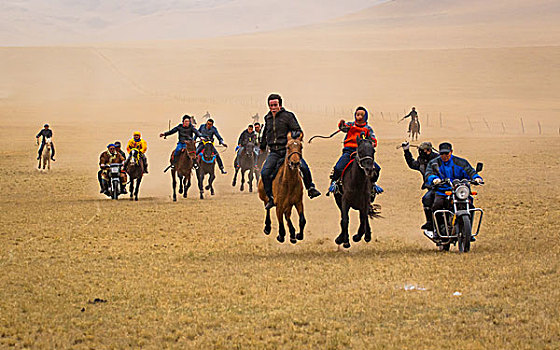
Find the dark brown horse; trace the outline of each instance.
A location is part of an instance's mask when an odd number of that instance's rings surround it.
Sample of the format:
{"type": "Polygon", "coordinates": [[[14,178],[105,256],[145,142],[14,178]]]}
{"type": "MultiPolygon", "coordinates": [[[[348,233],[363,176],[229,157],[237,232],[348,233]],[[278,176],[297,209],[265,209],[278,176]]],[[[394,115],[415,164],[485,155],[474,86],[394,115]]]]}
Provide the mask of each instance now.
{"type": "MultiPolygon", "coordinates": [[[[187,192],[191,185],[191,176],[192,170],[194,163],[194,159],[196,156],[195,142],[191,140],[192,141],[185,141],[187,147],[182,149],[177,157],[174,161],[175,166],[171,168],[172,183],[173,191],[173,201],[177,201],[176,190],[177,181],[175,177],[179,177],[179,194],[183,194],[183,198],[187,198],[187,192]]],[[[175,151],[172,151],[172,158],[173,156],[175,151]]]]}
{"type": "Polygon", "coordinates": [[[200,199],[204,199],[204,188],[203,184],[206,173],[209,175],[208,184],[205,188],[210,191],[212,197],[215,193],[213,186],[213,183],[216,177],[215,172],[216,159],[217,155],[214,152],[214,147],[212,141],[203,140],[204,147],[199,155],[199,168],[196,172],[200,194],[200,199]]]}
{"type": "Polygon", "coordinates": [[[141,157],[140,153],[137,148],[133,148],[130,153],[125,163],[126,165],[126,171],[130,178],[129,182],[130,182],[129,190],[130,196],[130,200],[138,201],[138,195],[139,189],[143,176],[144,171],[144,167],[141,157]],[[134,185],[136,180],[136,187],[134,185]]]}
{"type": "Polygon", "coordinates": [[[357,137],[358,148],[353,159],[346,169],[341,180],[342,184],[340,191],[335,192],[334,196],[341,213],[341,232],[334,242],[339,245],[342,244],[345,249],[350,247],[348,230],[349,220],[349,209],[351,208],[359,211],[360,221],[360,225],[357,234],[352,237],[355,242],[359,242],[363,237],[366,242],[371,241],[371,229],[368,216],[371,212],[371,196],[374,178],[378,175],[374,161],[375,149],[373,145],[373,141],[362,134],[357,137]]]}
{"type": "Polygon", "coordinates": [[[249,187],[249,192],[253,192],[253,178],[254,178],[256,154],[255,155],[256,145],[252,142],[248,142],[239,152],[234,163],[235,168],[235,172],[234,177],[232,182],[232,186],[236,187],[238,171],[241,171],[241,180],[240,191],[244,191],[245,177],[245,172],[248,172],[247,178],[248,178],[247,182],[249,187]]]}
{"type": "MultiPolygon", "coordinates": [[[[278,221],[279,231],[277,239],[280,243],[284,242],[286,233],[283,220],[285,216],[290,233],[290,242],[294,244],[299,240],[303,240],[304,236],[303,232],[306,222],[303,205],[303,187],[300,166],[302,157],[303,135],[295,139],[288,133],[287,151],[287,155],[276,176],[273,182],[273,193],[276,203],[276,212],[278,221]],[[299,232],[296,236],[296,230],[291,221],[292,206],[295,206],[299,217],[299,232]]],[[[258,185],[259,197],[266,205],[268,198],[264,190],[264,186],[261,178],[258,185]]],[[[270,210],[267,210],[264,231],[266,235],[270,234],[271,230],[270,210]]]]}

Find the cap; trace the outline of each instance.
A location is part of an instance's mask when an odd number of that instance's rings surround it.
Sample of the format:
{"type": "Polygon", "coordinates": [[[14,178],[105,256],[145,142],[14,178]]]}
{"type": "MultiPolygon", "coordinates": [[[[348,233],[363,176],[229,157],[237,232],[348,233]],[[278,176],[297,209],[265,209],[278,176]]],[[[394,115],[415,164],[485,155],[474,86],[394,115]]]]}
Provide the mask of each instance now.
{"type": "Polygon", "coordinates": [[[115,141],[114,143],[115,147],[121,147],[121,142],[119,141],[115,141]]]}
{"type": "Polygon", "coordinates": [[[448,153],[452,151],[452,147],[451,143],[447,142],[444,142],[439,145],[439,153],[448,153]]]}
{"type": "Polygon", "coordinates": [[[112,143],[108,145],[107,148],[114,147],[116,147],[114,143],[113,145],[112,143]]]}
{"type": "Polygon", "coordinates": [[[422,142],[419,146],[419,150],[430,150],[432,149],[432,145],[431,142],[424,141],[426,142],[422,142]]]}

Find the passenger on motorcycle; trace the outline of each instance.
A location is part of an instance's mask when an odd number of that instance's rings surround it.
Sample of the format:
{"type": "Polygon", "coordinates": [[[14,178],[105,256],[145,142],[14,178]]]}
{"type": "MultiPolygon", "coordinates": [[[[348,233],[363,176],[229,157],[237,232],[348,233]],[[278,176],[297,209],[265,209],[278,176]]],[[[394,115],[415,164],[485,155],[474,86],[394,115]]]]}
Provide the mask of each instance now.
{"type": "Polygon", "coordinates": [[[119,141],[115,141],[114,144],[116,148],[116,151],[120,154],[126,159],[127,156],[125,152],[123,150],[122,152],[121,146],[121,142],[119,141]]]}
{"type": "MultiPolygon", "coordinates": [[[[100,193],[104,193],[109,195],[108,189],[110,178],[108,172],[110,164],[117,163],[123,163],[125,160],[121,154],[117,152],[114,144],[110,144],[107,146],[107,150],[101,153],[99,162],[100,170],[98,173],[98,179],[100,183],[101,190],[100,193]]],[[[121,193],[125,194],[127,193],[125,188],[126,180],[123,173],[121,173],[120,176],[122,186],[121,187],[121,193]]]]}
{"type": "MultiPolygon", "coordinates": [[[[409,142],[403,142],[402,145],[406,162],[410,169],[417,170],[422,174],[422,178],[424,179],[428,163],[439,156],[439,154],[433,150],[431,142],[422,142],[418,148],[418,156],[416,160],[414,159],[410,150],[410,146],[409,142]]],[[[435,193],[423,180],[421,189],[429,189],[422,198],[422,201],[426,222],[421,228],[424,230],[433,231],[432,213],[431,208],[433,204],[435,193]]]]}
{"type": "MultiPolygon", "coordinates": [[[[140,159],[143,163],[144,167],[144,173],[148,174],[148,163],[145,154],[147,151],[147,142],[141,138],[141,133],[137,131],[133,133],[133,137],[130,141],[129,139],[127,146],[127,151],[129,155],[132,150],[133,149],[137,149],[139,151],[139,155],[140,159]]],[[[127,161],[128,163],[128,158],[127,161]]]]}
{"type": "Polygon", "coordinates": [[[477,174],[475,169],[471,166],[467,160],[457,157],[453,155],[452,145],[447,142],[439,144],[439,156],[429,162],[426,171],[425,178],[426,186],[432,187],[435,192],[435,196],[432,208],[432,212],[445,208],[446,204],[447,196],[444,192],[452,190],[451,185],[442,183],[443,179],[455,180],[470,179],[480,184],[484,182],[481,176],[477,174]]]}

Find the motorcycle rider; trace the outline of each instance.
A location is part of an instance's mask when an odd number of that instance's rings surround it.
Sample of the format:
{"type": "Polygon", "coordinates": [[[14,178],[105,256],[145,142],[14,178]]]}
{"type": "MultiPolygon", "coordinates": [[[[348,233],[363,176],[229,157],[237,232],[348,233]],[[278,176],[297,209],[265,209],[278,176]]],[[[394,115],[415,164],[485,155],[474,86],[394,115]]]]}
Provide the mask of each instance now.
{"type": "MultiPolygon", "coordinates": [[[[108,173],[109,168],[111,163],[123,163],[125,160],[121,154],[117,152],[114,144],[110,144],[107,146],[107,150],[101,153],[99,162],[100,170],[98,173],[98,178],[100,185],[101,189],[101,193],[109,195],[109,185],[110,177],[108,173]]],[[[120,175],[121,185],[121,194],[125,194],[127,193],[125,188],[126,180],[122,171],[120,175]]]]}
{"type": "MultiPolygon", "coordinates": [[[[36,136],[36,141],[38,146],[39,144],[39,138],[42,137],[39,150],[38,151],[38,155],[37,160],[41,159],[42,152],[45,146],[46,142],[46,140],[52,138],[53,134],[52,130],[49,128],[49,124],[44,124],[44,129],[40,130],[40,131],[36,136]]],[[[54,142],[53,144],[51,139],[51,161],[55,161],[54,157],[55,153],[54,142]]]]}
{"type": "MultiPolygon", "coordinates": [[[[223,139],[214,125],[214,119],[209,118],[205,124],[200,126],[199,130],[198,130],[201,135],[209,141],[213,143],[214,141],[214,135],[218,139],[219,143],[225,147],[227,147],[223,139]]],[[[223,162],[219,153],[212,144],[213,152],[216,156],[216,161],[222,174],[228,174],[224,169],[223,162]]],[[[201,153],[204,147],[204,143],[200,142],[196,150],[197,155],[201,153]]]]}
{"type": "MultiPolygon", "coordinates": [[[[280,95],[276,94],[270,94],[267,99],[269,109],[269,113],[264,117],[265,125],[263,132],[263,139],[260,148],[263,152],[268,145],[270,151],[262,168],[261,173],[264,188],[269,200],[265,207],[266,209],[270,209],[275,206],[272,190],[273,181],[277,171],[285,159],[286,154],[287,136],[290,131],[293,137],[297,137],[303,133],[301,128],[294,114],[286,110],[282,106],[282,99],[280,95]]],[[[308,192],[308,196],[312,199],[321,195],[313,183],[311,172],[305,160],[301,157],[301,165],[300,169],[302,174],[304,184],[308,192]]]]}
{"type": "Polygon", "coordinates": [[[139,155],[140,159],[143,163],[144,167],[144,173],[148,174],[148,163],[145,154],[147,151],[147,142],[141,138],[141,132],[137,131],[133,133],[133,137],[130,141],[129,139],[127,146],[127,151],[129,155],[132,150],[133,149],[137,149],[139,151],[139,155]]]}
{"type": "Polygon", "coordinates": [[[123,150],[122,152],[121,146],[121,142],[119,141],[115,141],[114,144],[116,148],[116,151],[120,154],[126,159],[127,156],[125,152],[123,150]]]}
{"type": "MultiPolygon", "coordinates": [[[[453,155],[452,143],[444,142],[439,145],[439,156],[428,163],[425,175],[425,181],[427,186],[434,186],[435,195],[432,207],[432,212],[442,209],[446,207],[447,196],[444,192],[452,190],[450,184],[442,184],[443,179],[456,180],[469,179],[474,181],[479,184],[483,183],[483,179],[469,163],[467,160],[453,155]]],[[[438,234],[434,229],[434,237],[438,234]]]]}
{"type": "MultiPolygon", "coordinates": [[[[419,171],[424,179],[428,163],[439,156],[439,154],[433,150],[431,142],[422,142],[418,148],[418,156],[416,160],[414,159],[410,150],[410,145],[408,141],[404,141],[401,145],[403,149],[406,162],[410,169],[419,171]]],[[[422,225],[421,229],[431,231],[433,231],[433,224],[431,208],[433,204],[435,192],[422,181],[422,189],[429,189],[422,197],[422,201],[424,212],[426,219],[426,223],[422,225]]]]}
{"type": "MultiPolygon", "coordinates": [[[[160,134],[159,136],[162,137],[171,135],[178,132],[178,141],[177,146],[171,157],[171,167],[174,167],[180,153],[184,149],[186,149],[186,141],[193,141],[196,137],[200,137],[202,136],[198,130],[191,124],[191,117],[188,115],[184,115],[182,119],[182,124],[178,124],[177,126],[170,130],[160,134]]],[[[195,155],[192,159],[193,159],[193,167],[198,170],[198,163],[195,155]]]]}

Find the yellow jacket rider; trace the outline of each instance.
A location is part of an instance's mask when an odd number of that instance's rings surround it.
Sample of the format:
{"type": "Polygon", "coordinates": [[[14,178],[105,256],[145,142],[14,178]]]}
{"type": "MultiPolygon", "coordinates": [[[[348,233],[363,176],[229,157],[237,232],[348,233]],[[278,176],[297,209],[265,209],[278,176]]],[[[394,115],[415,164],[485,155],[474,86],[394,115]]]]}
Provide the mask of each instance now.
{"type": "Polygon", "coordinates": [[[127,148],[127,152],[129,153],[129,157],[132,150],[133,149],[137,149],[140,153],[140,159],[142,160],[144,167],[144,173],[148,173],[148,163],[145,154],[147,151],[147,142],[141,138],[141,133],[137,131],[133,133],[133,137],[132,139],[128,141],[127,148]]]}

